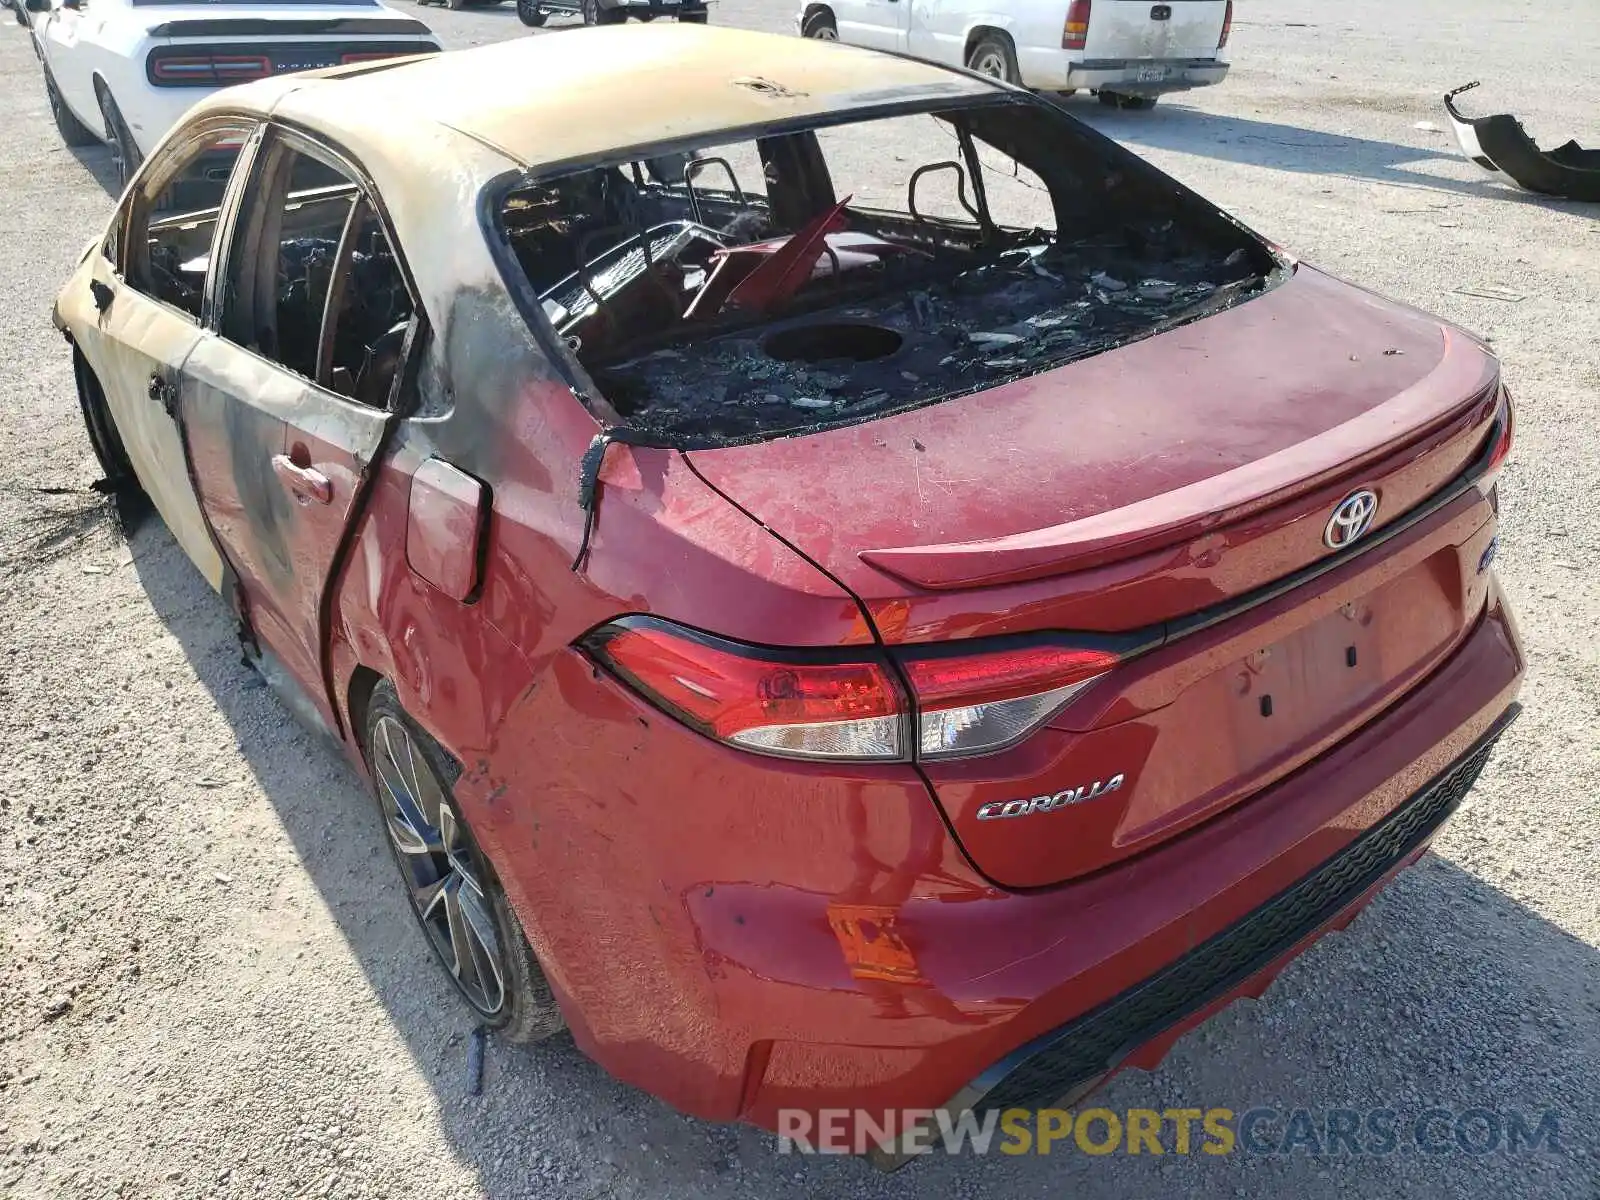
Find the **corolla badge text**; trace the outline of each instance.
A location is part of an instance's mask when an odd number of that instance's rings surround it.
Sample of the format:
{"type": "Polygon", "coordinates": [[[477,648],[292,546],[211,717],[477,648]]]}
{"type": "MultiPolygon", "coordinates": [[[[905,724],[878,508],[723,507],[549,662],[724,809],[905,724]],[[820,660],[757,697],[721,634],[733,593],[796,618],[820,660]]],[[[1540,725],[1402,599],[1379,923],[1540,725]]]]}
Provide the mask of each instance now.
{"type": "Polygon", "coordinates": [[[1094,799],[1121,788],[1125,780],[1124,774],[1118,773],[1105,782],[1096,781],[1092,784],[1027,798],[989,802],[979,808],[976,815],[978,820],[1003,819],[1053,811],[1060,808],[1094,799]]]}

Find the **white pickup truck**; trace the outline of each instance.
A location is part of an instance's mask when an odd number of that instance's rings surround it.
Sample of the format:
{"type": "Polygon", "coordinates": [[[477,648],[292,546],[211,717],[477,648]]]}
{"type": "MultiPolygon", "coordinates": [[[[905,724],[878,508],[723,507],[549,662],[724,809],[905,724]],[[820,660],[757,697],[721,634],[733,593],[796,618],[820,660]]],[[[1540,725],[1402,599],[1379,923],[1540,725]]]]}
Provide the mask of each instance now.
{"type": "Polygon", "coordinates": [[[802,0],[796,23],[804,36],[908,54],[913,57],[967,68],[1035,90],[1071,93],[1082,88],[1097,93],[1104,104],[1130,108],[1150,107],[1161,93],[1217,84],[1229,71],[1225,51],[1232,22],[1233,0],[838,0],[802,0]]]}

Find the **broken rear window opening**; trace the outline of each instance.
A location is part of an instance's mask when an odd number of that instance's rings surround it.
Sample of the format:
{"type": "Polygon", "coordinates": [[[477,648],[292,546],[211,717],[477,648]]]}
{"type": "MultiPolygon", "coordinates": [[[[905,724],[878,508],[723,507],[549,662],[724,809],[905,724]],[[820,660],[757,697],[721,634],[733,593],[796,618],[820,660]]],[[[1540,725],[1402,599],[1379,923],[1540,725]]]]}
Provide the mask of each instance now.
{"type": "Polygon", "coordinates": [[[1032,375],[1238,303],[1270,287],[1289,270],[1261,241],[1135,158],[1042,104],[1008,99],[914,114],[754,135],[742,142],[671,148],[518,185],[500,207],[503,231],[547,318],[622,420],[651,440],[684,447],[731,444],[849,424],[1032,375]]]}

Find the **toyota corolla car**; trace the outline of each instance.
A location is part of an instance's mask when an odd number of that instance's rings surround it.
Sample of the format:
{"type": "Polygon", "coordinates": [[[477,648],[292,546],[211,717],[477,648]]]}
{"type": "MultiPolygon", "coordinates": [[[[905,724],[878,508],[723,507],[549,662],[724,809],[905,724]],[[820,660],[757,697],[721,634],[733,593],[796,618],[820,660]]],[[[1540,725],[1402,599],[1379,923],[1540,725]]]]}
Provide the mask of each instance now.
{"type": "Polygon", "coordinates": [[[1078,1097],[1124,1065],[1152,1063],[1183,1030],[1266,979],[1425,850],[1515,714],[1523,656],[1494,572],[1498,474],[1511,445],[1512,411],[1495,356],[1474,336],[1306,266],[1044,100],[978,76],[870,51],[662,22],[268,79],[208,97],[152,156],[58,298],[90,435],[112,487],[140,488],[235,615],[245,653],[297,713],[336,736],[371,780],[395,863],[428,940],[479,1017],[517,1039],[565,1027],[608,1070],[699,1116],[778,1127],[782,1110],[1000,1108],[1078,1097]]]}

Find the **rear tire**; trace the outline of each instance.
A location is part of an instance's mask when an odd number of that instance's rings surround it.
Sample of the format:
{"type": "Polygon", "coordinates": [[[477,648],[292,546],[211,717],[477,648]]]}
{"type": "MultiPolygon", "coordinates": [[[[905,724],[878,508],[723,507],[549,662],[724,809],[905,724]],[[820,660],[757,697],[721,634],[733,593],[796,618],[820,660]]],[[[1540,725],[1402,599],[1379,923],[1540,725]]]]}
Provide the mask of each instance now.
{"type": "Polygon", "coordinates": [[[516,10],[519,20],[526,26],[534,28],[542,27],[546,22],[548,16],[539,9],[537,0],[517,0],[516,10]]]}
{"type": "Polygon", "coordinates": [[[70,147],[83,147],[101,144],[101,140],[95,133],[76,118],[61,96],[52,76],[46,67],[44,77],[47,95],[53,119],[64,144],[70,147]]]}
{"type": "Polygon", "coordinates": [[[838,41],[838,33],[835,19],[831,11],[824,9],[818,9],[805,18],[802,30],[802,36],[811,39],[829,41],[838,41]]]}
{"type": "Polygon", "coordinates": [[[111,147],[119,191],[124,191],[142,163],[142,156],[108,88],[97,82],[96,89],[102,116],[106,126],[107,145],[111,147]]]}
{"type": "Polygon", "coordinates": [[[544,1040],[566,1027],[551,989],[494,874],[453,797],[452,785],[460,771],[447,754],[407,716],[389,680],[376,685],[367,707],[364,749],[387,842],[407,888],[413,912],[434,952],[481,1023],[512,1043],[544,1040]]]}
{"type": "Polygon", "coordinates": [[[1020,73],[1010,39],[1000,34],[984,34],[976,43],[968,55],[966,67],[976,72],[1015,85],[1021,82],[1020,73]]]}

